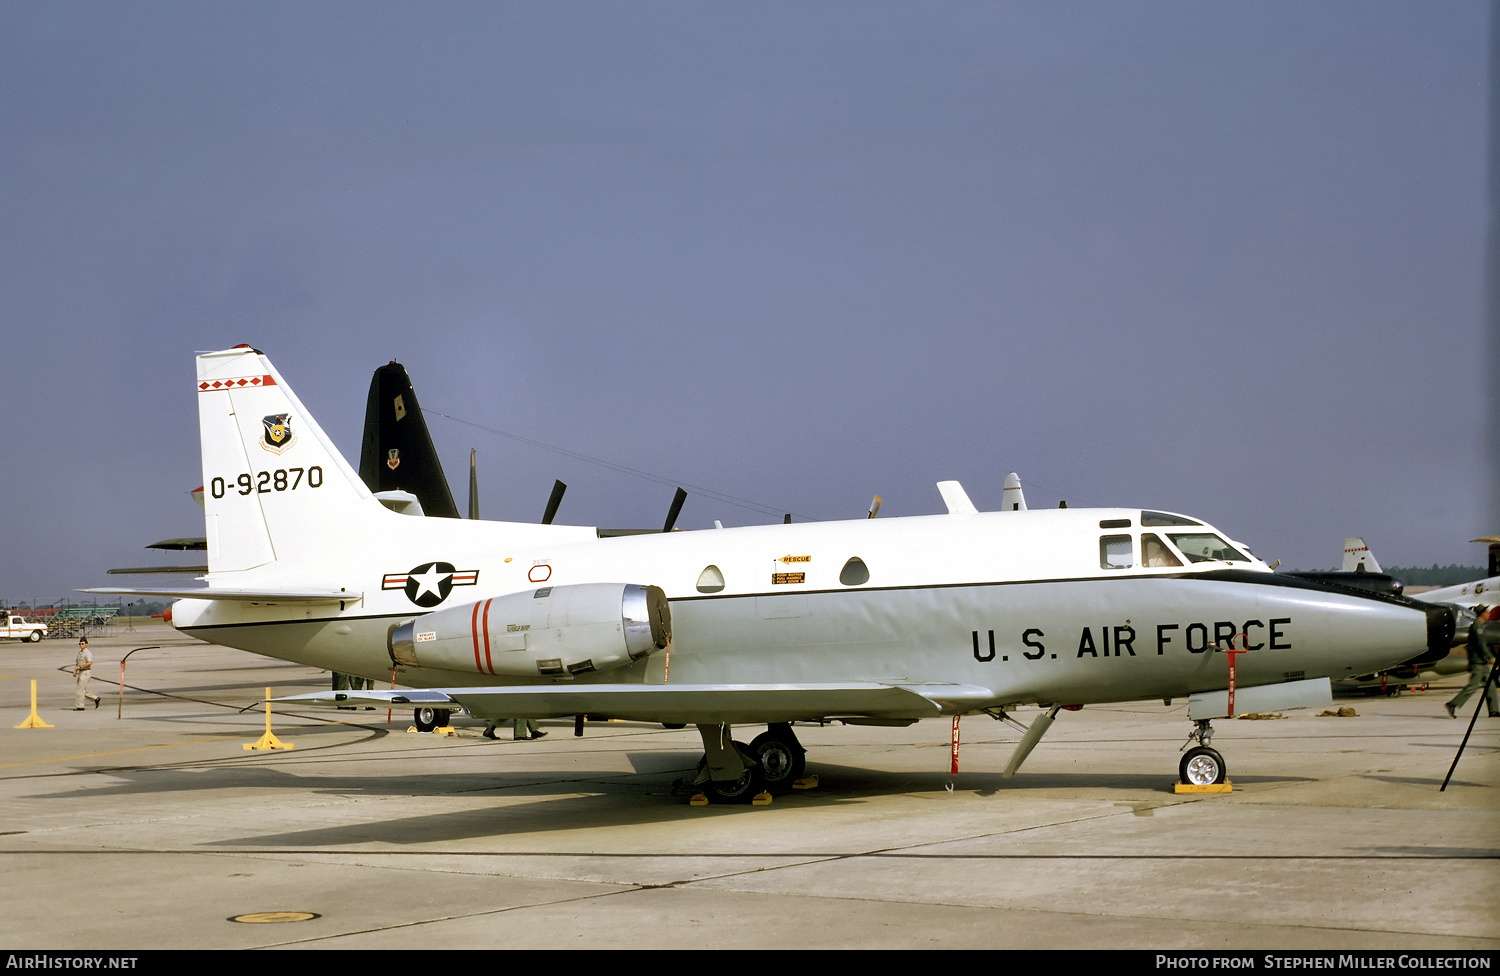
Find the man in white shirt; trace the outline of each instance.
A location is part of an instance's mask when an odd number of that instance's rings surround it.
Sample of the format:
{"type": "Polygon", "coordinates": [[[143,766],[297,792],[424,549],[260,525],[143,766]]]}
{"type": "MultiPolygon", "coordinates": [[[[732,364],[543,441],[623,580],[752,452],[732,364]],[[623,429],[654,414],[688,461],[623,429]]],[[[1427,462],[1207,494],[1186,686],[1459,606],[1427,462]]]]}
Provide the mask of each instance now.
{"type": "Polygon", "coordinates": [[[86,700],[92,700],[96,710],[100,702],[99,698],[88,694],[88,684],[92,666],[92,656],[88,649],[88,638],[80,638],[78,654],[75,661],[74,674],[76,681],[75,711],[84,710],[86,700]]]}

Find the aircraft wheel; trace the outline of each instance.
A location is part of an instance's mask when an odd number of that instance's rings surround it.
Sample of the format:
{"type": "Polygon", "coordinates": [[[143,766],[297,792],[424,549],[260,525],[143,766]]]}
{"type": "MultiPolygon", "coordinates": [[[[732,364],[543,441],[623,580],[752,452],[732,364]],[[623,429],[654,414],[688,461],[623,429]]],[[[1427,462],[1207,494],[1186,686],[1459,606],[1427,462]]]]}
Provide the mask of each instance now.
{"type": "Polygon", "coordinates": [[[33,643],[42,641],[42,635],[40,631],[32,631],[29,636],[28,640],[33,643]]]}
{"type": "Polygon", "coordinates": [[[1222,756],[1214,749],[1202,745],[1189,750],[1184,755],[1179,765],[1180,781],[1185,784],[1202,786],[1222,784],[1226,777],[1226,767],[1222,756]]]}
{"type": "Polygon", "coordinates": [[[431,732],[438,727],[447,726],[450,715],[449,710],[438,709],[431,707],[420,707],[414,710],[414,722],[419,732],[431,732]]]}
{"type": "Polygon", "coordinates": [[[802,777],[805,771],[805,752],[788,727],[783,731],[774,728],[754,738],[750,746],[750,754],[759,763],[765,789],[775,792],[789,790],[793,782],[802,777]]]}
{"type": "Polygon", "coordinates": [[[733,782],[708,780],[702,784],[702,788],[711,803],[720,804],[749,804],[753,798],[765,789],[758,767],[748,767],[739,780],[733,782]]]}
{"type": "MultiPolygon", "coordinates": [[[[761,792],[766,788],[761,769],[757,766],[748,765],[747,759],[747,767],[740,779],[734,782],[705,780],[700,787],[711,803],[718,804],[748,804],[761,792]]],[[[754,757],[751,747],[738,740],[733,740],[733,745],[743,757],[754,757]]],[[[701,756],[696,769],[700,772],[707,766],[707,755],[701,756]]]]}

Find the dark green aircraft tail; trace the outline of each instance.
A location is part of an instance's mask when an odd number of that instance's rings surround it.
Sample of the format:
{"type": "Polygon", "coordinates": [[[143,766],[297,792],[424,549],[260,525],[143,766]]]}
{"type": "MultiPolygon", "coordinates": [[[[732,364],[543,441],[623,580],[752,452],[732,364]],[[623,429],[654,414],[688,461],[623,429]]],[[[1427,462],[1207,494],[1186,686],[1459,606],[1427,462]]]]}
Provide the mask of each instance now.
{"type": "Polygon", "coordinates": [[[402,490],[416,496],[426,516],[453,518],[460,517],[406,370],[400,363],[394,361],[374,371],[368,395],[358,475],[371,492],[402,490]]]}

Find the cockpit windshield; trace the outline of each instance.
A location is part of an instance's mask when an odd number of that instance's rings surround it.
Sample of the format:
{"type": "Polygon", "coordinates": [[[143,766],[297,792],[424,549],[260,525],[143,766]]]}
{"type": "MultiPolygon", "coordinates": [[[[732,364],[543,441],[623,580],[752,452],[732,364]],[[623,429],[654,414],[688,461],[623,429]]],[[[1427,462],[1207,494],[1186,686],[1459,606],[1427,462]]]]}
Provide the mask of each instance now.
{"type": "Polygon", "coordinates": [[[1218,535],[1210,533],[1169,533],[1169,538],[1184,555],[1193,563],[1212,561],[1239,561],[1250,562],[1249,558],[1230,545],[1218,535]]]}

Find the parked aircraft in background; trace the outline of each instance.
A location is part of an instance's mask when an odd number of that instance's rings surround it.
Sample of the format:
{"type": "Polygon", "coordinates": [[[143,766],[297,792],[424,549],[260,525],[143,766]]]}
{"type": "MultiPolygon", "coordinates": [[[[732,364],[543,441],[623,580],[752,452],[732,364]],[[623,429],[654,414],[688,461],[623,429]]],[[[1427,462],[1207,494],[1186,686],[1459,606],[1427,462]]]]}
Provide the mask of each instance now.
{"type": "Polygon", "coordinates": [[[713,800],[733,802],[800,777],[805,756],[790,723],[815,721],[904,726],[923,718],[981,713],[1009,721],[1018,706],[1040,706],[1004,771],[1014,773],[1065,705],[1186,697],[1197,743],[1178,764],[1184,782],[1222,782],[1225,762],[1210,746],[1211,719],[1229,714],[1231,660],[1236,710],[1262,710],[1328,702],[1330,679],[1385,668],[1452,642],[1453,612],[1401,597],[1350,590],[1276,574],[1244,547],[1197,518],[1136,508],[978,511],[956,481],[939,484],[948,514],[602,537],[591,527],[406,517],[379,504],[264,355],[245,345],[197,357],[209,572],[202,588],[107,589],[90,591],[175,597],[172,626],[206,640],[344,673],[398,680],[412,691],[318,693],[285,700],[345,705],[397,703],[441,711],[462,708],[479,718],[591,715],[697,726],[706,751],[700,782],[713,800]],[[733,725],[768,726],[748,747],[734,741],[733,725]]]}
{"type": "Polygon", "coordinates": [[[360,478],[374,495],[391,509],[403,513],[458,519],[459,513],[405,367],[394,360],[374,371],[368,394],[359,467],[360,478]]]}
{"type": "MultiPolygon", "coordinates": [[[[1487,578],[1450,586],[1422,590],[1414,596],[1422,602],[1450,606],[1455,613],[1455,631],[1451,648],[1443,655],[1425,654],[1390,669],[1346,679],[1343,685],[1367,691],[1378,690],[1387,693],[1397,693],[1411,684],[1429,681],[1468,670],[1468,658],[1464,650],[1468,629],[1483,608],[1494,604],[1496,594],[1500,592],[1500,575],[1495,564],[1497,546],[1491,543],[1490,574],[1487,578]]],[[[1295,574],[1332,583],[1403,592],[1402,582],[1384,572],[1363,538],[1345,539],[1342,573],[1295,574]]],[[[1492,542],[1487,538],[1471,541],[1492,542]]]]}

